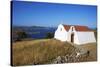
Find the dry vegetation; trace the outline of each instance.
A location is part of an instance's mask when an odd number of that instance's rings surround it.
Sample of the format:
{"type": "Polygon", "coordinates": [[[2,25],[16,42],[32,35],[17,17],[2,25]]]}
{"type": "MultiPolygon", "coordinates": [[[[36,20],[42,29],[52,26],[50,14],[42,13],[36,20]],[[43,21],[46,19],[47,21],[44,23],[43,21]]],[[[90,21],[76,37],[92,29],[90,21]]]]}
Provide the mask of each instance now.
{"type": "MultiPolygon", "coordinates": [[[[59,56],[69,55],[73,53],[73,51],[74,53],[76,48],[70,44],[66,42],[63,43],[57,40],[53,39],[41,39],[39,40],[23,41],[13,43],[12,48],[12,53],[13,51],[12,56],[12,60],[13,60],[12,62],[14,66],[19,65],[26,65],[33,64],[31,65],[36,64],[48,64],[52,62],[52,60],[59,56]]],[[[96,59],[96,44],[94,43],[90,44],[89,44],[82,46],[81,47],[89,50],[90,52],[90,54],[87,61],[95,61],[96,59]]]]}
{"type": "Polygon", "coordinates": [[[86,50],[89,50],[90,52],[90,53],[87,59],[89,61],[96,61],[97,59],[97,47],[96,43],[90,43],[86,44],[80,46],[86,50]]]}

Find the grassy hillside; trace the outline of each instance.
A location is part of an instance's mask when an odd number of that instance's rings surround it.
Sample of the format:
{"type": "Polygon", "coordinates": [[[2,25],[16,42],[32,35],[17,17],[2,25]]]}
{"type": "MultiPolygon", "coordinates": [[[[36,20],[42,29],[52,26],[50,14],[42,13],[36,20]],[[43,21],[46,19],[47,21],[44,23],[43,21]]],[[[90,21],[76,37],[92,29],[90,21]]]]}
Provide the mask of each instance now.
{"type": "Polygon", "coordinates": [[[90,52],[90,54],[88,58],[86,59],[89,61],[97,60],[97,47],[96,43],[87,43],[89,44],[79,45],[86,50],[89,50],[90,52]]]}
{"type": "MultiPolygon", "coordinates": [[[[53,59],[54,59],[59,56],[72,55],[70,54],[75,53],[76,48],[69,43],[65,42],[61,42],[57,40],[53,39],[42,39],[38,40],[24,41],[22,41],[13,43],[12,48],[13,54],[12,52],[12,56],[13,62],[12,60],[13,65],[24,65],[35,64],[33,65],[38,64],[47,64],[52,63],[53,59]]],[[[95,49],[96,51],[96,45],[97,44],[93,43],[94,45],[89,44],[85,46],[85,45],[80,47],[85,48],[86,48],[90,50],[91,51],[95,52],[95,53],[94,52],[92,59],[90,56],[89,59],[87,61],[90,59],[92,60],[90,61],[96,60],[95,57],[96,59],[96,54],[95,49]]],[[[79,58],[81,59],[83,58],[79,58]]],[[[80,60],[82,61],[84,60],[80,60]]]]}

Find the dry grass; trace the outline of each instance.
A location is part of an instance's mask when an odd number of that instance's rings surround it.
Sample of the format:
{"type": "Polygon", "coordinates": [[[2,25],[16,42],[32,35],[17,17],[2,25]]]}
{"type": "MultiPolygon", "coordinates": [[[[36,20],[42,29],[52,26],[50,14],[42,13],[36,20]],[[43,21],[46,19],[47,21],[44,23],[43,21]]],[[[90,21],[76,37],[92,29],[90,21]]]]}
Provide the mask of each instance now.
{"type": "MultiPolygon", "coordinates": [[[[79,45],[84,49],[90,51],[90,53],[88,57],[87,56],[86,60],[91,61],[96,61],[97,59],[97,44],[95,43],[87,43],[89,44],[79,45]]],[[[83,59],[84,61],[84,58],[83,59]]]]}
{"type": "MultiPolygon", "coordinates": [[[[52,60],[59,56],[69,55],[72,54],[73,51],[74,53],[76,48],[70,44],[66,42],[61,42],[57,40],[53,39],[41,39],[39,40],[23,41],[13,43],[12,48],[12,53],[13,51],[12,56],[13,61],[12,62],[13,66],[23,65],[27,65],[40,64],[47,64],[52,62],[52,60]]],[[[95,61],[97,57],[96,56],[96,43],[93,43],[89,44],[81,45],[81,47],[85,49],[90,51],[90,56],[86,59],[88,60],[79,60],[82,61],[95,61]]],[[[79,59],[84,59],[84,57],[83,57],[79,59]]]]}
{"type": "Polygon", "coordinates": [[[63,43],[59,41],[52,39],[42,39],[40,40],[26,41],[19,42],[13,43],[12,47],[13,51],[12,49],[13,53],[12,52],[13,60],[13,65],[21,65],[36,64],[46,64],[51,62],[52,60],[53,59],[54,59],[58,56],[62,56],[67,54],[71,54],[74,50],[75,48],[71,45],[68,43],[63,43]]]}

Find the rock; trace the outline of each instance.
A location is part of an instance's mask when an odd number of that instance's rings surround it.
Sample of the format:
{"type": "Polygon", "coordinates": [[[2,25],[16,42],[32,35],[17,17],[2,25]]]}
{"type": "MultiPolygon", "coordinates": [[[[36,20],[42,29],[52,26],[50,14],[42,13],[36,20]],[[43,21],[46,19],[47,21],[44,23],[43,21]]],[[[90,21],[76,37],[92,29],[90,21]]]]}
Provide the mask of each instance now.
{"type": "Polygon", "coordinates": [[[68,56],[58,56],[54,61],[53,63],[64,63],[68,61],[68,56]]]}
{"type": "Polygon", "coordinates": [[[54,63],[61,63],[61,56],[59,56],[55,59],[54,63]]]}
{"type": "Polygon", "coordinates": [[[65,56],[65,62],[68,62],[68,56],[65,56]]]}
{"type": "Polygon", "coordinates": [[[86,52],[73,52],[69,55],[61,56],[59,56],[55,59],[54,59],[53,63],[57,64],[62,63],[77,62],[78,62],[85,59],[83,58],[87,58],[88,55],[89,57],[90,52],[88,51],[86,52]]]}
{"type": "Polygon", "coordinates": [[[80,53],[78,51],[76,54],[76,57],[79,57],[80,55],[80,53]]]}

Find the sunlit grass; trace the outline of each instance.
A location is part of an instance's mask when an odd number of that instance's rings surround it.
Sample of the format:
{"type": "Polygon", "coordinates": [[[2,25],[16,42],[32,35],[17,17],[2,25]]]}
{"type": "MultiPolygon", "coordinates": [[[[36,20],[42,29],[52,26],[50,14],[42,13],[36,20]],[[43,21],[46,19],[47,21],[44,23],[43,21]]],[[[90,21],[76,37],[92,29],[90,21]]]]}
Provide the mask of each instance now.
{"type": "MultiPolygon", "coordinates": [[[[37,40],[25,41],[21,41],[13,43],[12,46],[12,53],[13,51],[12,56],[13,60],[12,62],[14,66],[17,65],[27,65],[32,64],[30,65],[35,64],[48,64],[52,62],[52,60],[59,56],[70,55],[73,51],[74,53],[76,48],[70,44],[66,42],[61,42],[57,40],[53,39],[39,39],[37,40]]],[[[92,51],[94,53],[91,53],[91,56],[87,58],[89,59],[87,60],[96,60],[96,44],[94,43],[90,43],[92,44],[87,44],[80,46],[83,48],[85,48],[92,51]]],[[[83,57],[79,59],[84,59],[84,57],[83,57]]]]}

